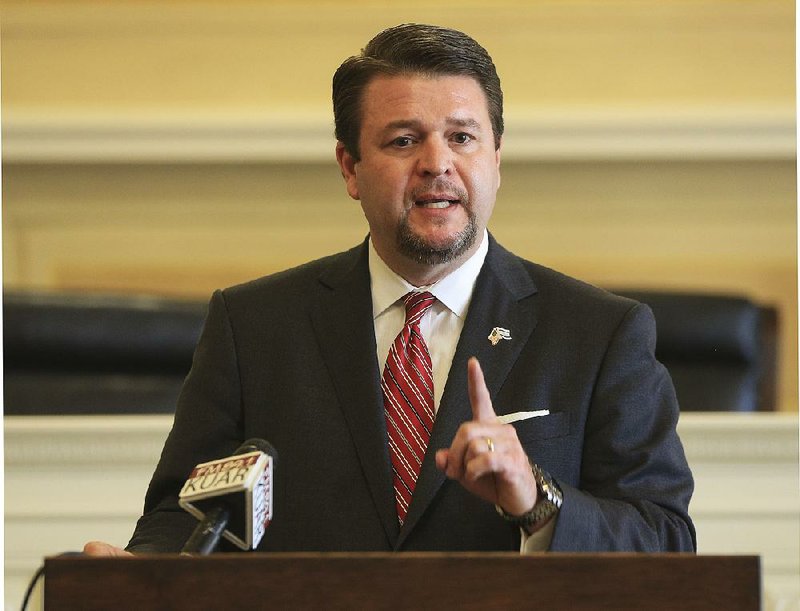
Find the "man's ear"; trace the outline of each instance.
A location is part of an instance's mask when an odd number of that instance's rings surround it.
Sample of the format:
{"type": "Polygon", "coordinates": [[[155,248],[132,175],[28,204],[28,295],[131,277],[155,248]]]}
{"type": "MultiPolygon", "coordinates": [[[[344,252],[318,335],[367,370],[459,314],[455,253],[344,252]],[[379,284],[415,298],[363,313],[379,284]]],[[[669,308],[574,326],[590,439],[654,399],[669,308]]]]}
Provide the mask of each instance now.
{"type": "Polygon", "coordinates": [[[358,200],[360,199],[358,189],[356,173],[356,166],[357,162],[353,157],[346,149],[344,144],[338,140],[336,147],[336,156],[341,172],[346,184],[347,191],[351,198],[358,200]]]}

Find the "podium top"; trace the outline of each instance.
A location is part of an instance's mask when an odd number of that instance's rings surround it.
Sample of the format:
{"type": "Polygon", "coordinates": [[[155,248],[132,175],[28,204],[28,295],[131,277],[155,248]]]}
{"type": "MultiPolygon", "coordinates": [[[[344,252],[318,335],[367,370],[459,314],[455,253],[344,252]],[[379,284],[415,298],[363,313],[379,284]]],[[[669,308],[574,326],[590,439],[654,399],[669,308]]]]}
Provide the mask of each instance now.
{"type": "Polygon", "coordinates": [[[278,608],[308,609],[440,609],[454,604],[459,609],[503,609],[531,607],[593,611],[600,608],[705,611],[760,609],[760,559],[756,556],[698,556],[691,554],[542,554],[526,556],[510,553],[271,553],[267,554],[218,554],[202,558],[173,555],[144,555],[133,558],[56,557],[45,560],[45,609],[90,611],[96,609],[188,609],[261,608],[267,603],[278,608]]]}

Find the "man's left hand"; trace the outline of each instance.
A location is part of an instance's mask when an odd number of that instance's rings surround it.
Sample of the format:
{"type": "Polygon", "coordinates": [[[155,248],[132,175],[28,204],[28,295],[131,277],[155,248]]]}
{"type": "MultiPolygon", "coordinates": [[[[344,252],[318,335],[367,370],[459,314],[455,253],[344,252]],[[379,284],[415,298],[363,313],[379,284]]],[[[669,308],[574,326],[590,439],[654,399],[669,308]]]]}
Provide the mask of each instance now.
{"type": "Polygon", "coordinates": [[[495,413],[479,362],[474,356],[468,362],[468,387],[473,419],[460,426],[449,449],[439,449],[436,454],[436,465],[448,478],[459,481],[468,491],[491,503],[498,505],[510,515],[522,515],[533,508],[537,499],[537,489],[528,458],[520,443],[513,425],[499,423],[495,413]]]}

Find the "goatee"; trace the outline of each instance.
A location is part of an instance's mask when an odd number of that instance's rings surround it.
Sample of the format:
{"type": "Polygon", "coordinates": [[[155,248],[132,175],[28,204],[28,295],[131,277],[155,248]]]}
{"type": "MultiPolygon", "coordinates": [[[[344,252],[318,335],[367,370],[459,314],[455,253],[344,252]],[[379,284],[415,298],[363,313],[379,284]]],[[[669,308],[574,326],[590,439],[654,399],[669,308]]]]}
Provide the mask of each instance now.
{"type": "Polygon", "coordinates": [[[476,219],[472,211],[468,211],[467,225],[450,240],[447,244],[436,246],[429,243],[411,231],[406,219],[399,225],[397,235],[397,245],[400,253],[420,264],[429,265],[438,265],[450,262],[458,258],[470,249],[474,244],[478,233],[476,219]]]}

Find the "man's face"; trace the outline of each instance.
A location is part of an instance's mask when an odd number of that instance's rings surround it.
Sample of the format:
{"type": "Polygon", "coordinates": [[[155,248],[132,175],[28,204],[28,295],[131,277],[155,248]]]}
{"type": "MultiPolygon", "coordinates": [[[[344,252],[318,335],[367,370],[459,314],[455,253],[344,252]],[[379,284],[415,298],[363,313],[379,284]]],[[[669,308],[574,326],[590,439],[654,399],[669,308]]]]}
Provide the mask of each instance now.
{"type": "Polygon", "coordinates": [[[500,152],[495,150],[493,133],[485,95],[476,80],[465,76],[405,76],[375,78],[366,88],[362,99],[360,143],[361,160],[355,161],[339,144],[337,155],[351,197],[360,201],[369,225],[372,239],[377,252],[392,269],[412,282],[422,276],[427,282],[449,273],[475,252],[492,211],[500,181],[499,169],[500,152]]]}

